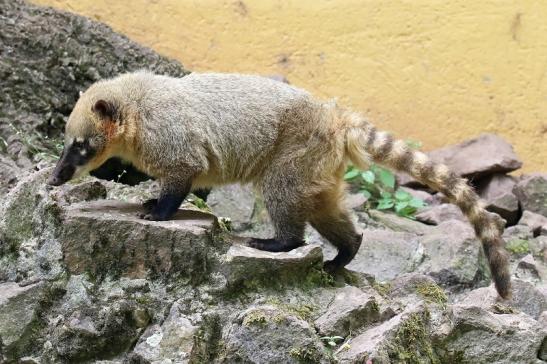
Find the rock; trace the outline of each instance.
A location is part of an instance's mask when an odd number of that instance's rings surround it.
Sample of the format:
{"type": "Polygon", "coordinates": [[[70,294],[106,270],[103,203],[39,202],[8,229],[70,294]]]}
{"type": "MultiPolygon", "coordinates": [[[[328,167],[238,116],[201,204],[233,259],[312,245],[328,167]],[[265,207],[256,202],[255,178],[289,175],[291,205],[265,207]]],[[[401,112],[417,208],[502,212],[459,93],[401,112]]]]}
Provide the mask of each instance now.
{"type": "Polygon", "coordinates": [[[128,350],[139,335],[141,323],[137,315],[137,305],[133,302],[121,299],[111,303],[99,302],[89,307],[73,311],[68,316],[61,319],[62,323],[54,328],[50,338],[54,350],[57,357],[57,362],[77,362],[88,361],[93,358],[104,359],[118,355],[128,350]]]}
{"type": "Polygon", "coordinates": [[[151,362],[160,362],[168,360],[177,363],[188,362],[193,345],[193,337],[199,327],[193,325],[191,321],[185,315],[181,313],[181,306],[176,302],[172,307],[167,318],[161,325],[157,324],[149,326],[140,338],[137,344],[133,350],[133,358],[137,357],[141,360],[151,362]]]}
{"type": "MultiPolygon", "coordinates": [[[[20,175],[22,172],[19,168],[14,161],[0,154],[0,196],[5,194],[15,185],[18,180],[20,175]]],[[[2,149],[1,144],[3,139],[0,139],[0,152],[2,149]]]]}
{"type": "Polygon", "coordinates": [[[516,179],[513,177],[505,174],[497,173],[484,178],[480,180],[477,184],[477,192],[484,200],[489,201],[497,197],[506,193],[511,193],[513,188],[516,184],[516,179]]]}
{"type": "Polygon", "coordinates": [[[425,301],[429,304],[435,304],[443,306],[446,304],[448,299],[443,289],[436,284],[435,280],[428,276],[418,273],[409,273],[399,276],[390,282],[389,297],[393,300],[395,300],[400,303],[405,307],[413,307],[425,301]]]}
{"type": "Polygon", "coordinates": [[[509,241],[515,239],[517,239],[528,240],[533,238],[533,232],[530,227],[523,225],[518,225],[512,226],[505,229],[502,236],[504,240],[509,241]]]}
{"type": "Polygon", "coordinates": [[[5,50],[0,55],[0,94],[4,96],[0,98],[0,135],[8,144],[7,153],[22,167],[29,169],[32,165],[28,158],[33,154],[36,159],[49,158],[58,153],[58,138],[66,120],[81,91],[99,79],[114,76],[121,73],[145,68],[161,74],[181,77],[188,73],[178,62],[167,59],[113,31],[107,26],[75,14],[29,4],[21,0],[0,2],[0,27],[2,34],[0,41],[0,49],[5,50]],[[32,151],[25,146],[32,143],[32,151]],[[49,135],[47,139],[40,135],[49,135]]]}
{"type": "Polygon", "coordinates": [[[451,327],[443,343],[444,348],[442,352],[444,357],[453,361],[446,360],[442,362],[510,364],[514,363],[536,363],[538,351],[547,332],[545,327],[541,327],[538,323],[527,315],[522,313],[514,314],[494,314],[480,307],[455,305],[451,307],[450,314],[451,327]]]}
{"type": "Polygon", "coordinates": [[[234,244],[229,249],[225,257],[226,272],[228,284],[233,287],[257,288],[257,286],[267,286],[271,285],[278,286],[286,283],[290,283],[321,279],[321,272],[323,261],[322,249],[317,245],[308,244],[292,250],[288,252],[271,252],[263,251],[242,245],[234,244]]]}
{"type": "Polygon", "coordinates": [[[346,267],[347,269],[358,272],[374,275],[378,281],[383,281],[390,280],[403,273],[412,272],[420,264],[424,257],[424,249],[418,238],[415,234],[376,229],[368,229],[363,231],[363,242],[355,258],[346,267]]]}
{"type": "Polygon", "coordinates": [[[529,248],[530,252],[542,262],[547,264],[547,235],[542,235],[530,240],[529,241],[529,248]]]}
{"type": "Polygon", "coordinates": [[[107,191],[105,185],[97,180],[89,180],[84,182],[75,184],[71,183],[68,183],[61,186],[53,192],[55,196],[65,201],[70,204],[72,203],[88,201],[107,198],[107,191]]]}
{"type": "Polygon", "coordinates": [[[512,193],[513,188],[516,184],[515,178],[502,174],[495,174],[485,178],[479,183],[478,192],[482,199],[484,199],[487,203],[487,210],[498,214],[507,221],[507,225],[513,225],[517,223],[519,216],[519,203],[517,197],[512,193]]]}
{"type": "Polygon", "coordinates": [[[439,203],[438,199],[433,195],[423,190],[410,188],[408,187],[399,187],[404,191],[409,193],[415,198],[420,199],[426,203],[428,205],[434,205],[439,203]]]}
{"type": "Polygon", "coordinates": [[[283,75],[279,74],[274,74],[270,75],[266,75],[265,77],[272,79],[276,81],[278,81],[283,83],[290,84],[290,83],[287,78],[283,75]]]}
{"type": "MultiPolygon", "coordinates": [[[[315,321],[315,326],[318,330],[321,336],[340,336],[345,337],[356,330],[380,320],[382,316],[380,304],[384,300],[376,294],[366,293],[355,287],[347,286],[337,290],[333,299],[329,305],[326,312],[315,321]]],[[[390,313],[385,313],[385,306],[383,312],[389,316],[394,316],[393,310],[389,309],[390,313]]]]}
{"type": "MultiPolygon", "coordinates": [[[[461,143],[432,151],[426,154],[435,162],[445,164],[457,175],[469,178],[473,180],[496,173],[504,173],[513,171],[522,167],[522,162],[514,152],[511,145],[501,138],[493,134],[482,134],[475,138],[467,140],[461,143]]],[[[422,186],[415,179],[407,175],[399,175],[398,180],[400,185],[409,186],[422,186]]]]}
{"type": "Polygon", "coordinates": [[[513,192],[518,198],[523,210],[527,210],[547,217],[547,174],[534,174],[522,176],[520,180],[513,189],[513,192]]]}
{"type": "Polygon", "coordinates": [[[528,254],[519,261],[517,265],[517,270],[515,273],[516,276],[522,279],[529,277],[533,280],[540,280],[540,275],[537,263],[535,261],[532,254],[528,254]]]}
{"type": "Polygon", "coordinates": [[[250,185],[242,186],[235,184],[214,188],[207,198],[207,203],[216,216],[225,217],[229,218],[231,221],[232,230],[236,232],[246,230],[251,228],[253,224],[253,214],[255,210],[255,193],[250,185]]]}
{"type": "Polygon", "coordinates": [[[547,297],[531,283],[523,281],[519,279],[512,279],[512,297],[507,300],[499,301],[499,297],[493,286],[478,288],[463,295],[458,301],[460,305],[481,307],[494,313],[512,313],[520,311],[538,320],[541,313],[547,309],[547,297]]]}
{"type": "Polygon", "coordinates": [[[415,234],[419,235],[423,235],[427,233],[430,229],[430,227],[418,222],[412,220],[407,218],[401,217],[393,213],[387,213],[377,210],[369,210],[368,213],[373,220],[380,223],[381,226],[391,230],[406,232],[415,234]]]}
{"type": "Polygon", "coordinates": [[[505,219],[508,226],[516,224],[518,220],[519,216],[519,206],[518,201],[515,195],[511,193],[507,193],[494,199],[490,200],[486,206],[486,209],[499,215],[504,219],[505,219]]]}
{"type": "Polygon", "coordinates": [[[485,265],[480,242],[476,238],[473,230],[469,224],[455,220],[449,220],[434,227],[430,233],[420,238],[420,241],[423,246],[425,258],[417,271],[429,275],[434,278],[436,282],[442,286],[458,286],[465,287],[474,285],[481,280],[486,280],[488,269],[485,265]]]}
{"type": "Polygon", "coordinates": [[[160,192],[160,187],[158,182],[154,181],[146,181],[134,186],[126,185],[109,181],[102,181],[101,183],[105,185],[107,189],[107,194],[106,199],[113,200],[119,200],[130,203],[142,203],[147,200],[158,197],[160,192]]]}
{"type": "Polygon", "coordinates": [[[415,216],[417,220],[430,225],[438,225],[442,222],[450,220],[455,220],[467,222],[468,221],[461,211],[458,207],[452,204],[442,204],[434,206],[430,206],[420,209],[416,216],[415,216]]]}
{"type": "Polygon", "coordinates": [[[514,171],[522,166],[522,161],[516,156],[511,145],[501,138],[493,134],[482,134],[475,138],[467,140],[459,144],[435,150],[427,154],[435,161],[446,164],[450,169],[460,176],[477,178],[494,173],[501,173],[514,171]]]}
{"type": "Polygon", "coordinates": [[[31,343],[28,341],[33,339],[28,332],[33,330],[32,326],[35,324],[36,318],[40,305],[40,293],[43,287],[41,283],[32,284],[21,288],[17,283],[11,282],[0,283],[0,360],[3,353],[10,359],[16,358],[21,350],[31,343]]]}
{"type": "Polygon", "coordinates": [[[263,305],[250,308],[239,314],[235,320],[223,330],[222,335],[224,346],[218,362],[223,363],[245,362],[250,363],[330,363],[325,349],[314,330],[306,321],[295,315],[270,305],[263,305]]]}
{"type": "Polygon", "coordinates": [[[350,348],[340,352],[336,355],[340,363],[373,363],[386,364],[396,362],[406,362],[406,359],[412,358],[415,363],[436,363],[429,336],[429,313],[421,305],[398,315],[385,322],[354,337],[349,342],[350,348]]]}
{"type": "Polygon", "coordinates": [[[6,196],[0,206],[0,279],[33,282],[40,280],[53,280],[63,273],[64,269],[61,264],[62,260],[62,254],[59,243],[56,238],[60,227],[60,215],[62,210],[59,202],[50,196],[50,189],[45,183],[52,169],[44,169],[28,175],[19,182],[6,196]]]}
{"type": "Polygon", "coordinates": [[[528,227],[533,231],[534,236],[541,235],[547,235],[547,217],[525,210],[522,215],[521,219],[518,221],[519,225],[523,225],[528,227]]]}
{"type": "Polygon", "coordinates": [[[192,210],[179,210],[173,220],[157,222],[139,219],[137,215],[143,208],[139,205],[107,200],[100,200],[70,206],[64,215],[63,230],[60,238],[66,267],[73,274],[80,274],[85,272],[97,277],[107,276],[137,278],[183,277],[194,280],[206,279],[208,270],[213,266],[220,252],[227,250],[227,246],[220,242],[215,241],[215,232],[218,226],[214,215],[192,210]]]}
{"type": "Polygon", "coordinates": [[[345,198],[345,204],[348,208],[353,209],[359,211],[364,211],[364,205],[367,201],[367,198],[361,193],[348,193],[345,198]]]}

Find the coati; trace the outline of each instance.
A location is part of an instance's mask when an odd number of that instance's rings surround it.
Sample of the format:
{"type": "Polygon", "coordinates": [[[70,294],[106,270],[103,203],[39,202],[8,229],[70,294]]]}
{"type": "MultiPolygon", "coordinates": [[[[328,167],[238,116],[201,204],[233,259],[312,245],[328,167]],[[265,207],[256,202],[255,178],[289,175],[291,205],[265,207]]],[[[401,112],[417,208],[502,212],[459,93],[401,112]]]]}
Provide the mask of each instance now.
{"type": "Polygon", "coordinates": [[[501,236],[505,222],[497,215],[487,212],[471,187],[444,165],[433,163],[423,152],[412,150],[403,140],[395,140],[389,133],[378,130],[361,115],[339,106],[334,102],[320,102],[304,90],[273,80],[252,75],[194,73],[182,78],[172,78],[141,71],[97,82],[80,96],[66,125],[64,150],[49,181],[50,185],[59,185],[86,172],[96,169],[111,157],[117,157],[132,164],[139,170],[159,180],[161,187],[159,198],[145,202],[141,218],[151,220],[166,220],[173,216],[190,190],[235,182],[254,184],[261,192],[275,229],[275,236],[270,239],[249,238],[248,246],[273,252],[288,251],[302,245],[305,226],[308,222],[339,250],[334,259],[325,263],[325,270],[335,271],[351,262],[360,246],[362,235],[357,232],[346,209],[341,202],[344,192],[343,176],[348,163],[364,169],[371,162],[407,172],[431,188],[441,192],[460,208],[468,218],[481,241],[499,296],[506,298],[510,293],[510,278],[507,255],[501,236]]]}

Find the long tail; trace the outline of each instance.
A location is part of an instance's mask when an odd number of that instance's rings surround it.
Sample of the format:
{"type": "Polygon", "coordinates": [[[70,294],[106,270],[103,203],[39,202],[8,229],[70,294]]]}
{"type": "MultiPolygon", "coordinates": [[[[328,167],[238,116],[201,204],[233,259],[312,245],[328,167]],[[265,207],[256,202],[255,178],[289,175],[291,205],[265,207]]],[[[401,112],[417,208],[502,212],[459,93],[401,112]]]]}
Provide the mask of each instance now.
{"type": "Polygon", "coordinates": [[[478,196],[468,184],[466,179],[461,178],[449,170],[445,165],[433,162],[426,154],[409,148],[406,142],[399,140],[394,140],[388,132],[379,131],[359,114],[346,111],[343,111],[341,115],[347,128],[346,137],[346,153],[353,164],[359,167],[365,167],[372,160],[376,163],[411,174],[416,179],[433,189],[446,195],[450,201],[458,206],[467,217],[474,229],[477,236],[481,241],[497,291],[502,298],[509,298],[511,289],[508,256],[504,248],[504,242],[501,236],[504,228],[504,220],[497,215],[485,210],[481,201],[478,196]]]}

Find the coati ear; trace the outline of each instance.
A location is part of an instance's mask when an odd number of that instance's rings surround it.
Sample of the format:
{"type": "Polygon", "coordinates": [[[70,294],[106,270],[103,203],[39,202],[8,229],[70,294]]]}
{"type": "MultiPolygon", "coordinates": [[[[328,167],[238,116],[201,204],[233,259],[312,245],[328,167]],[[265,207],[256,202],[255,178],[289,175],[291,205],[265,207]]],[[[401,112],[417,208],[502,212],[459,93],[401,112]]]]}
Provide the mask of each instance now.
{"type": "Polygon", "coordinates": [[[99,99],[101,100],[96,101],[94,105],[92,107],[92,111],[99,115],[101,119],[108,121],[112,121],[116,122],[117,120],[116,116],[117,112],[116,108],[112,103],[107,101],[103,99],[99,99]]]}

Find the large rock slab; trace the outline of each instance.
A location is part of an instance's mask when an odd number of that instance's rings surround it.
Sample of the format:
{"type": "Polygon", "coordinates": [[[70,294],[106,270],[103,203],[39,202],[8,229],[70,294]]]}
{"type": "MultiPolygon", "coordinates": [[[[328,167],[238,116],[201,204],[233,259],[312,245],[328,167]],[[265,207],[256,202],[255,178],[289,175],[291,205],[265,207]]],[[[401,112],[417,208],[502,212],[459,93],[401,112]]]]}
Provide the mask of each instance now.
{"type": "Polygon", "coordinates": [[[359,250],[355,258],[345,268],[362,273],[374,275],[377,280],[382,281],[388,281],[403,273],[413,272],[424,258],[424,248],[417,235],[411,233],[397,232],[387,230],[375,229],[368,229],[363,232],[363,241],[359,250]]]}
{"type": "Polygon", "coordinates": [[[519,200],[523,210],[527,210],[547,217],[547,174],[534,174],[523,176],[513,189],[513,191],[519,200]]]}
{"type": "Polygon", "coordinates": [[[141,205],[108,200],[100,200],[70,206],[64,214],[63,231],[60,237],[63,253],[64,261],[69,272],[76,274],[87,272],[95,276],[103,277],[107,275],[116,277],[147,278],[175,277],[180,276],[193,280],[205,279],[220,254],[227,249],[227,244],[215,239],[215,233],[218,226],[214,215],[194,210],[179,210],[172,220],[159,222],[140,219],[136,216],[142,209],[141,205]]]}

